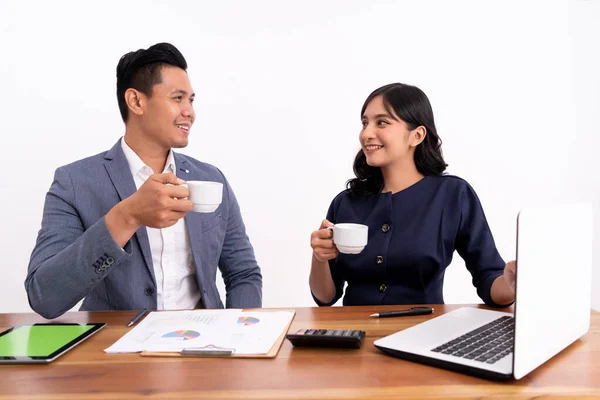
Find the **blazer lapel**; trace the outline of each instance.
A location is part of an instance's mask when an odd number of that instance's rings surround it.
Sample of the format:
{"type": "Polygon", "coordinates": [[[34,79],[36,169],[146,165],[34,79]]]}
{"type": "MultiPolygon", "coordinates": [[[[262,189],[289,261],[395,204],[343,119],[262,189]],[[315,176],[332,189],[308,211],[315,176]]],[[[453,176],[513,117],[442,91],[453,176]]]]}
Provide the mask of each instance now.
{"type": "MultiPolygon", "coordinates": [[[[202,234],[201,225],[201,218],[199,213],[194,212],[187,212],[184,218],[186,224],[193,261],[196,274],[196,279],[200,292],[204,294],[204,289],[201,271],[202,260],[201,247],[202,234]]],[[[186,181],[191,180],[197,180],[196,174],[190,171],[187,161],[184,157],[174,152],[175,163],[177,168],[176,173],[177,177],[186,181]]]]}
{"type": "MultiPolygon", "coordinates": [[[[206,214],[194,212],[188,212],[184,218],[185,219],[190,239],[190,243],[194,257],[198,254],[201,245],[199,239],[201,237],[202,227],[208,223],[210,219],[214,218],[214,214],[206,214]]],[[[193,167],[181,154],[174,153],[175,162],[177,170],[177,177],[186,181],[193,180],[214,180],[201,171],[191,168],[193,167]]]]}
{"type": "MultiPolygon", "coordinates": [[[[136,191],[135,183],[126,158],[121,146],[121,139],[103,156],[106,160],[104,164],[110,178],[121,200],[128,198],[136,191]]],[[[134,235],[138,241],[147,269],[156,285],[156,283],[152,261],[151,251],[146,227],[142,226],[138,230],[134,235]]]]}
{"type": "MultiPolygon", "coordinates": [[[[196,270],[198,270],[199,264],[199,244],[197,243],[201,233],[201,226],[199,214],[195,212],[187,212],[184,218],[185,220],[190,241],[190,245],[194,258],[194,262],[196,266],[196,270]]],[[[176,173],[177,177],[186,181],[191,180],[195,180],[197,179],[189,168],[189,166],[186,159],[177,153],[174,153],[175,163],[177,169],[176,173]]]]}

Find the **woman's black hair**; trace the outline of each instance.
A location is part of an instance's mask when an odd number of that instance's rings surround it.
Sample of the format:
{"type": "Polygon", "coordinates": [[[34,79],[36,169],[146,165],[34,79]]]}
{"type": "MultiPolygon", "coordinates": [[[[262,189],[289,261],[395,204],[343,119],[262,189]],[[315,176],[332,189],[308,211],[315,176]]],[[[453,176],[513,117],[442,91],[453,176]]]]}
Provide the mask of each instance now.
{"type": "MultiPolygon", "coordinates": [[[[379,88],[372,92],[365,101],[361,111],[361,119],[370,102],[377,96],[382,96],[384,107],[389,114],[397,116],[405,122],[411,130],[421,126],[425,127],[426,133],[424,141],[415,148],[414,158],[417,170],[425,176],[434,176],[441,175],[445,170],[447,166],[443,158],[441,147],[441,140],[437,133],[434,121],[433,111],[429,100],[423,91],[414,86],[400,83],[392,83],[379,88]]],[[[356,178],[350,179],[347,183],[347,187],[354,196],[363,197],[367,195],[380,193],[384,186],[383,176],[379,167],[373,167],[368,165],[362,148],[357,154],[354,161],[353,168],[356,178]]]]}

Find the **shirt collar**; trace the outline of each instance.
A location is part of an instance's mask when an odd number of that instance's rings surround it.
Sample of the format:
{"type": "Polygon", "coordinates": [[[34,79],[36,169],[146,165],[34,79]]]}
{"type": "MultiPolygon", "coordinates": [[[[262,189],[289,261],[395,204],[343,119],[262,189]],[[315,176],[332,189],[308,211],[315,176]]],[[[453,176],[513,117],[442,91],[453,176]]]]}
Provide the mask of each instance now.
{"type": "MultiPolygon", "coordinates": [[[[135,176],[143,170],[147,169],[150,174],[152,174],[150,167],[146,165],[124,140],[124,136],[121,139],[121,146],[130,168],[132,175],[135,176]]],[[[167,172],[171,172],[176,175],[176,167],[173,150],[171,149],[168,154],[168,155],[163,173],[167,172]]]]}

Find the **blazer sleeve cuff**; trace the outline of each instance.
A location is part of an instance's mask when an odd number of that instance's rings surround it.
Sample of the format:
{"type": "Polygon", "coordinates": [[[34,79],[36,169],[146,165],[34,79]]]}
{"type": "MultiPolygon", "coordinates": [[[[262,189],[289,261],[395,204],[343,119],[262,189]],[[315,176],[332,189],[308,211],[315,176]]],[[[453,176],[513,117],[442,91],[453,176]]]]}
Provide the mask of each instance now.
{"type": "Polygon", "coordinates": [[[99,220],[86,231],[87,240],[85,241],[85,245],[90,246],[88,263],[89,263],[88,273],[93,283],[103,279],[107,274],[124,260],[130,258],[132,254],[130,240],[123,249],[115,242],[106,225],[105,218],[99,220]]]}

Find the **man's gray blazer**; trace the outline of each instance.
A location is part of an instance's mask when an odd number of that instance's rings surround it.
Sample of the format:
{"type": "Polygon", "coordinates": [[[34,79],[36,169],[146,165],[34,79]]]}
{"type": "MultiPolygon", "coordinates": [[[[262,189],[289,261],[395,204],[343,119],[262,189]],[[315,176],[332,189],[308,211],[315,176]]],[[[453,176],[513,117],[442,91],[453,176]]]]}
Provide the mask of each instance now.
{"type": "MultiPolygon", "coordinates": [[[[136,191],[134,180],[119,141],[111,150],[56,169],[54,180],[46,197],[41,228],[30,261],[25,286],[31,308],[45,318],[56,318],[84,299],[81,310],[102,310],[157,309],[156,287],[151,251],[146,228],[142,226],[122,249],[115,242],[107,229],[104,217],[112,207],[136,191]]],[[[216,284],[217,265],[221,271],[225,283],[227,308],[241,308],[262,307],[262,276],[249,241],[236,199],[224,176],[217,168],[180,154],[174,153],[178,177],[187,181],[192,180],[218,181],[224,183],[222,203],[214,213],[188,212],[185,217],[198,284],[204,308],[224,308],[216,284]]]]}

